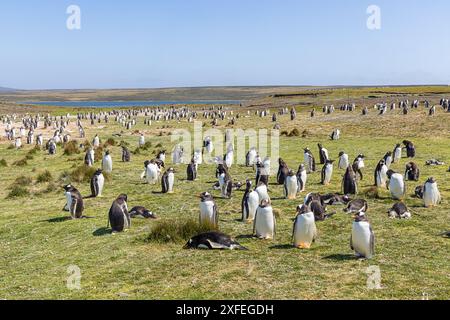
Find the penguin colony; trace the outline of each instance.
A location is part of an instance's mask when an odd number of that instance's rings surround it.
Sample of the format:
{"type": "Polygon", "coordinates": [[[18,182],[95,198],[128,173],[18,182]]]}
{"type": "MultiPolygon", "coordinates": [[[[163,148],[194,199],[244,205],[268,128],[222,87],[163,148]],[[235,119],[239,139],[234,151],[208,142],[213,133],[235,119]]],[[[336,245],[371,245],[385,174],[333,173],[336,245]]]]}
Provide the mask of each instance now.
{"type": "MultiPolygon", "coordinates": [[[[268,240],[276,238],[276,216],[270,194],[269,180],[283,186],[283,198],[291,200],[298,199],[292,230],[292,246],[302,249],[311,248],[318,237],[321,223],[332,218],[338,211],[329,212],[328,207],[339,205],[346,206],[342,211],[352,216],[353,222],[350,237],[350,247],[357,257],[371,259],[375,253],[375,235],[368,218],[369,210],[367,201],[358,197],[361,181],[367,179],[363,173],[366,169],[364,161],[366,155],[358,154],[352,163],[345,149],[334,156],[319,142],[318,147],[318,163],[310,147],[305,146],[296,171],[292,170],[283,159],[279,157],[276,178],[269,158],[261,158],[256,147],[251,145],[246,155],[245,165],[254,169],[254,175],[247,178],[241,204],[241,221],[252,225],[253,237],[268,240]],[[308,176],[317,172],[317,164],[321,165],[321,184],[328,186],[333,179],[341,179],[341,190],[331,194],[308,193],[308,176]],[[340,172],[341,178],[336,177],[336,171],[340,172]],[[302,193],[305,199],[299,198],[302,193]]],[[[412,215],[405,202],[407,193],[405,181],[420,181],[420,167],[413,161],[416,156],[416,149],[413,142],[404,140],[382,155],[374,171],[374,187],[387,189],[395,203],[387,212],[388,218],[411,219],[412,215]],[[403,158],[408,158],[404,174],[390,169],[391,165],[401,163],[403,158]]],[[[225,109],[212,107],[198,111],[187,107],[177,108],[160,108],[79,113],[75,116],[80,138],[85,138],[85,131],[82,123],[88,120],[92,124],[106,122],[111,118],[128,130],[135,126],[138,116],[145,117],[144,124],[149,125],[156,121],[208,119],[213,126],[227,117],[233,125],[241,116],[225,109]]],[[[7,139],[14,142],[14,149],[23,148],[21,136],[27,136],[26,143],[44,147],[50,156],[58,153],[58,143],[67,144],[73,138],[65,130],[73,119],[70,115],[58,117],[47,115],[26,116],[21,119],[22,126],[18,137],[14,125],[18,115],[1,116],[7,139]],[[42,123],[44,128],[52,127],[55,131],[44,146],[43,134],[34,135],[42,123]]],[[[203,162],[203,154],[212,154],[214,147],[213,139],[205,136],[202,149],[193,151],[192,155],[187,155],[181,145],[176,145],[172,152],[172,165],[181,165],[186,157],[192,157],[185,171],[165,167],[166,151],[160,151],[155,158],[144,161],[144,170],[139,177],[147,184],[154,185],[161,184],[161,194],[176,192],[176,175],[186,174],[186,180],[194,184],[198,176],[198,168],[203,162]]],[[[229,199],[234,196],[233,192],[241,188],[242,184],[233,180],[230,169],[234,167],[235,148],[231,134],[227,129],[224,138],[227,147],[224,155],[215,159],[217,182],[214,187],[220,191],[220,198],[229,199]]],[[[157,218],[156,214],[141,206],[136,206],[129,210],[127,194],[120,194],[112,203],[108,216],[108,223],[113,233],[125,231],[131,227],[131,218],[157,218]]],[[[101,146],[100,136],[96,134],[92,139],[92,146],[86,149],[84,164],[91,167],[99,164],[100,168],[96,170],[90,181],[91,197],[101,197],[105,184],[104,173],[113,173],[113,159],[109,150],[105,150],[102,159],[96,159],[95,150],[101,146]]],[[[216,230],[191,237],[184,248],[209,249],[246,249],[229,236],[216,230]]],[[[220,226],[220,211],[211,192],[205,191],[199,195],[199,223],[210,225],[217,230],[220,226]]],[[[438,206],[442,201],[437,180],[430,176],[424,184],[417,186],[413,193],[422,200],[425,207],[438,206]]],[[[75,186],[70,184],[63,187],[66,200],[64,210],[69,212],[72,219],[84,218],[83,213],[85,206],[82,196],[75,186]]],[[[290,120],[297,118],[296,110],[286,108],[272,115],[273,122],[283,115],[290,114],[290,120]]],[[[400,107],[406,115],[409,108],[418,108],[418,102],[401,101],[400,107]]],[[[121,162],[132,162],[131,153],[126,146],[122,146],[121,162]]],[[[338,143],[342,138],[340,129],[335,129],[330,136],[331,143],[338,143]]],[[[140,132],[137,141],[138,147],[144,147],[146,136],[140,132]]],[[[255,115],[261,117],[269,116],[270,110],[257,110],[255,115]]],[[[330,114],[335,112],[335,106],[324,106],[323,113],[330,114]]],[[[382,115],[386,114],[388,109],[386,104],[376,105],[382,115]]],[[[344,105],[339,108],[343,111],[354,111],[356,105],[344,105]]],[[[450,110],[447,101],[441,101],[442,108],[450,110]]],[[[437,108],[431,107],[429,115],[435,115],[437,108]]],[[[363,110],[363,115],[370,113],[366,106],[363,110]]],[[[428,165],[439,165],[440,161],[436,160],[428,165]]],[[[315,117],[315,109],[310,116],[315,117]]],[[[396,109],[393,103],[391,110],[396,109]]]]}

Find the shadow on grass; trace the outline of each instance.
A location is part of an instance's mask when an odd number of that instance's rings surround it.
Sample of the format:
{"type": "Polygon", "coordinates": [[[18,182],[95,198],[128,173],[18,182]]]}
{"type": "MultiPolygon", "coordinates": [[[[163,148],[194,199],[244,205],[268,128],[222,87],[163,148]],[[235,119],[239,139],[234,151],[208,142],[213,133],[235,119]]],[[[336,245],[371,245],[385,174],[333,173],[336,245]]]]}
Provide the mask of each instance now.
{"type": "Polygon", "coordinates": [[[334,254],[327,256],[323,258],[323,259],[339,261],[344,261],[355,260],[357,259],[355,255],[349,254],[334,254]]]}
{"type": "Polygon", "coordinates": [[[291,244],[283,244],[281,245],[276,245],[269,247],[269,249],[282,250],[290,250],[295,249],[293,245],[291,244]]]}
{"type": "Polygon", "coordinates": [[[55,223],[59,223],[64,222],[70,220],[72,220],[72,218],[68,216],[66,216],[62,217],[52,218],[47,220],[43,220],[42,222],[55,223]]]}
{"type": "Polygon", "coordinates": [[[99,237],[100,236],[104,236],[112,233],[112,230],[109,228],[103,227],[98,229],[93,232],[93,236],[99,237]]]}
{"type": "Polygon", "coordinates": [[[240,235],[235,238],[237,239],[252,239],[256,237],[253,235],[240,235]]]}

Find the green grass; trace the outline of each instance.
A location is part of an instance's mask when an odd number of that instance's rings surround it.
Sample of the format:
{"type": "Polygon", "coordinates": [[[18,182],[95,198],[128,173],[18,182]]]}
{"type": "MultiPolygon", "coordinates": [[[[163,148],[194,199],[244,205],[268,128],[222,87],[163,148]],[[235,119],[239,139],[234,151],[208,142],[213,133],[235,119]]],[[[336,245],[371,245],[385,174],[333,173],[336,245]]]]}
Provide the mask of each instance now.
{"type": "MultiPolygon", "coordinates": [[[[351,160],[360,153],[367,155],[365,177],[360,186],[361,194],[369,203],[369,215],[376,237],[376,256],[368,262],[355,259],[349,246],[352,218],[342,213],[342,207],[329,208],[339,212],[327,221],[318,223],[319,238],[308,252],[291,248],[292,220],[304,194],[296,200],[283,200],[283,186],[274,185],[275,176],[271,177],[270,191],[277,214],[277,233],[275,241],[262,241],[251,238],[252,225],[239,222],[242,191],[236,191],[231,200],[221,199],[219,192],[213,190],[215,166],[202,165],[199,169],[199,179],[194,182],[185,181],[185,165],[176,166],[176,184],[174,194],[160,194],[161,185],[145,185],[139,178],[144,160],[154,158],[151,148],[134,155],[130,163],[121,163],[121,146],[109,146],[115,166],[101,198],[86,199],[84,214],[92,218],[77,221],[67,220],[68,213],[62,211],[66,199],[59,185],[71,180],[84,196],[90,195],[89,178],[93,171],[83,167],[83,155],[64,156],[60,147],[56,156],[50,156],[43,150],[36,153],[26,166],[1,168],[3,185],[10,186],[20,176],[37,176],[32,170],[47,170],[55,177],[63,177],[58,182],[27,187],[33,196],[6,198],[12,190],[0,189],[0,258],[2,265],[0,269],[0,298],[13,299],[163,299],[421,299],[425,293],[432,299],[450,299],[449,263],[450,241],[437,235],[450,228],[450,174],[447,167],[424,167],[425,160],[435,158],[450,162],[449,136],[450,115],[439,110],[435,117],[426,117],[424,109],[414,110],[407,117],[397,114],[379,118],[371,108],[370,116],[362,117],[359,110],[352,113],[338,111],[330,116],[317,112],[314,118],[309,117],[310,107],[298,107],[297,119],[291,123],[289,115],[277,116],[282,130],[308,132],[304,136],[280,137],[280,155],[294,171],[303,160],[303,148],[309,146],[318,159],[317,143],[322,142],[334,160],[342,149],[350,154],[351,160]],[[413,214],[412,220],[389,220],[386,213],[393,203],[386,190],[372,191],[373,171],[379,159],[403,139],[413,140],[417,147],[417,161],[421,170],[420,183],[409,182],[406,202],[413,214]],[[199,199],[195,196],[204,191],[212,192],[219,208],[219,229],[235,238],[250,251],[206,251],[182,250],[188,232],[180,231],[180,225],[189,220],[197,221],[199,199]],[[128,232],[111,235],[106,227],[108,211],[112,202],[120,193],[128,193],[128,207],[141,205],[156,213],[160,220],[134,219],[128,232]],[[430,176],[437,178],[444,201],[438,208],[424,209],[421,200],[412,197],[415,186],[423,183],[430,176]],[[365,270],[370,266],[380,266],[382,290],[368,290],[365,270]],[[78,265],[82,271],[81,290],[69,290],[66,286],[69,265],[78,265]],[[152,234],[158,239],[170,232],[180,238],[176,241],[144,241],[152,234]],[[332,142],[328,136],[336,128],[342,129],[341,140],[332,142]]],[[[154,122],[151,127],[143,125],[143,118],[139,118],[134,129],[145,133],[147,141],[157,148],[164,146],[168,151],[166,167],[172,166],[170,152],[174,145],[168,133],[177,128],[193,128],[186,121],[163,123],[154,122]]],[[[310,175],[307,184],[307,192],[339,192],[342,173],[335,167],[331,186],[320,186],[320,172],[310,175]]],[[[88,141],[98,132],[103,142],[124,128],[111,121],[106,127],[104,123],[85,126],[88,141]]],[[[273,128],[271,117],[261,118],[239,117],[234,128],[273,128]]],[[[9,150],[6,142],[0,144],[0,155],[9,164],[23,158],[32,147],[26,145],[20,150],[9,150]]],[[[254,177],[253,169],[234,165],[230,173],[237,182],[254,177]]],[[[137,148],[138,137],[125,130],[121,138],[133,149],[137,148]]],[[[403,160],[392,168],[402,173],[408,158],[403,160]]],[[[219,121],[219,128],[224,129],[229,121],[219,121]]],[[[102,165],[97,157],[92,170],[102,165]]],[[[362,89],[353,89],[352,94],[358,95],[362,89]]]]}

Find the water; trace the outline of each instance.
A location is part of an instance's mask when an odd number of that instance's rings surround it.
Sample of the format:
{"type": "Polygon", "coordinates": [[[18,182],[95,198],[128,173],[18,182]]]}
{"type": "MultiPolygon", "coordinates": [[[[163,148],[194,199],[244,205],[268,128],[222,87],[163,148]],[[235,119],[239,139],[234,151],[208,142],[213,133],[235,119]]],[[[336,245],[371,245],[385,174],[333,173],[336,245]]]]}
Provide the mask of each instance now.
{"type": "Polygon", "coordinates": [[[197,104],[220,105],[238,104],[242,101],[234,100],[184,100],[182,101],[50,101],[28,102],[22,102],[25,104],[35,105],[56,106],[62,107],[97,108],[129,107],[159,106],[164,106],[177,104],[178,105],[197,104]]]}

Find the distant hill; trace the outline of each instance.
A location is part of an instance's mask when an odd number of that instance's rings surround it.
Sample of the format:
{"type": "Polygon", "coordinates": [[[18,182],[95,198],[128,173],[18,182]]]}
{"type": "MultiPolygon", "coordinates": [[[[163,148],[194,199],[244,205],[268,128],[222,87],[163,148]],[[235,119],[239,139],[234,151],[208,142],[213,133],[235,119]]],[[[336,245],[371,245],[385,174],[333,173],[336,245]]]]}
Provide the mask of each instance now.
{"type": "Polygon", "coordinates": [[[16,91],[15,89],[3,87],[0,87],[0,92],[11,92],[16,91]]]}

